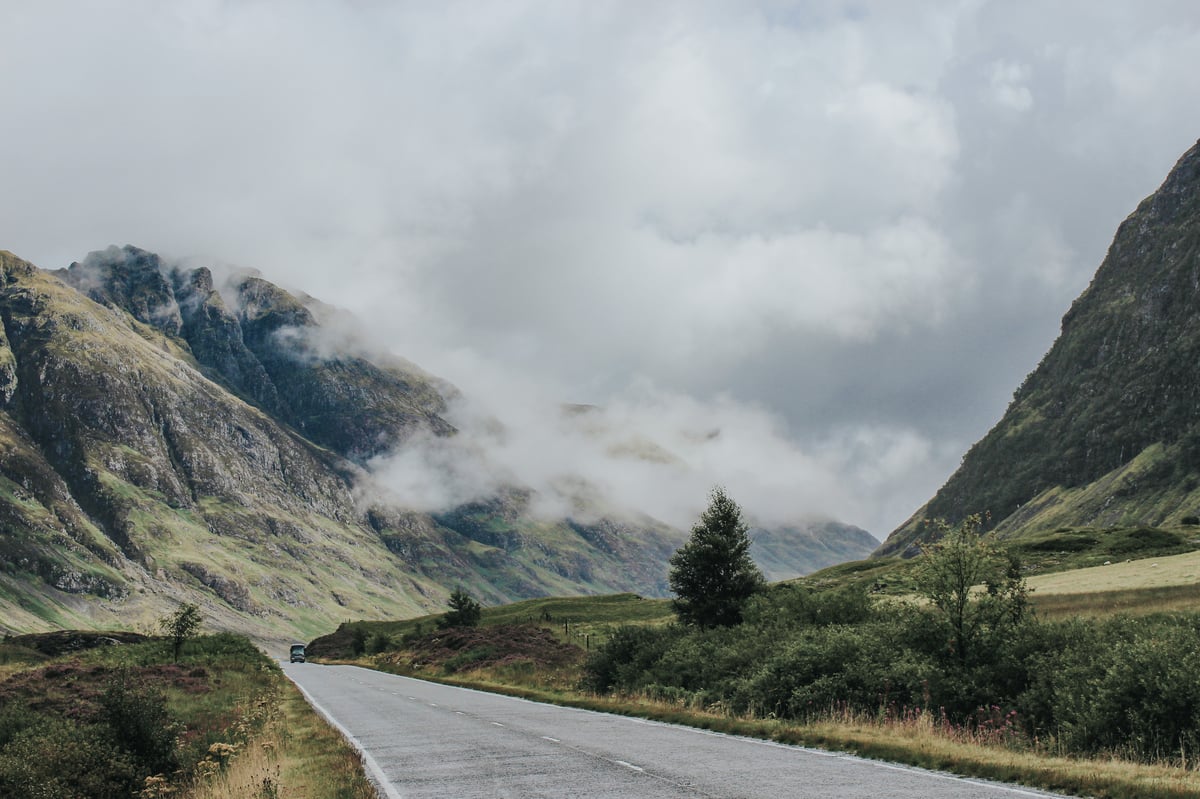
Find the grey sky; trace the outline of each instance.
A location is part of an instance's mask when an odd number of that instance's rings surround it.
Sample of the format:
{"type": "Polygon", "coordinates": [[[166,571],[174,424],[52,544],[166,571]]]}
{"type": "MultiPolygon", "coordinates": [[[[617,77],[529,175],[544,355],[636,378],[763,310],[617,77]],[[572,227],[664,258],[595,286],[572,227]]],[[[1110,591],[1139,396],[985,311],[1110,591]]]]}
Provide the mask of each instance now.
{"type": "MultiPolygon", "coordinates": [[[[1057,333],[1059,318],[1095,271],[1116,227],[1200,135],[1200,7],[1193,2],[473,2],[137,0],[0,2],[5,44],[0,50],[0,246],[51,269],[113,243],[232,261],[362,315],[380,342],[459,385],[472,401],[462,420],[499,415],[511,433],[489,456],[537,486],[575,469],[627,504],[639,504],[679,524],[703,505],[706,486],[721,481],[746,508],[774,522],[824,512],[885,535],[930,496],[992,423],[1057,333]],[[602,404],[606,419],[583,434],[548,424],[544,402],[602,404]],[[670,472],[627,457],[631,439],[655,441],[678,459],[670,472]]],[[[379,468],[411,494],[430,457],[411,453],[379,468]]]]}

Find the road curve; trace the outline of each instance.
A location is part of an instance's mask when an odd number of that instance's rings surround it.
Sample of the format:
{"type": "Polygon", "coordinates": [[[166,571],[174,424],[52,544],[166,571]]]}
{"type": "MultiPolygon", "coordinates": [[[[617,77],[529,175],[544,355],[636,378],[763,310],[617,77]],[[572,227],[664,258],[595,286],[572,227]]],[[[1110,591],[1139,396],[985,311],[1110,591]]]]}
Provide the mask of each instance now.
{"type": "Polygon", "coordinates": [[[1019,787],[962,778],[854,757],[608,714],[561,707],[416,680],[355,667],[283,663],[284,670],[314,704],[363,750],[368,767],[387,799],[506,797],[588,797],[592,799],[678,799],[704,797],[839,799],[1011,799],[1057,795],[1019,787]]]}

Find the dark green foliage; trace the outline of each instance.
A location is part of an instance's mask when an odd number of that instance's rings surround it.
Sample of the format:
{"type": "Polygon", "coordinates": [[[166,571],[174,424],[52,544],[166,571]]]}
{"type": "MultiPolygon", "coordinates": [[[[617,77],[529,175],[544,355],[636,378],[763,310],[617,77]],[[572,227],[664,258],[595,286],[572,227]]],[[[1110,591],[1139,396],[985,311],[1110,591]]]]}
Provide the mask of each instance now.
{"type": "Polygon", "coordinates": [[[171,640],[174,661],[178,663],[184,642],[196,635],[202,623],[199,607],[195,604],[185,603],[178,608],[175,612],[161,619],[159,625],[162,630],[171,640]]]}
{"type": "Polygon", "coordinates": [[[380,633],[376,633],[371,635],[367,643],[367,650],[372,654],[378,654],[386,651],[391,648],[391,640],[387,635],[380,633]]]}
{"type": "Polygon", "coordinates": [[[116,740],[127,750],[144,774],[169,774],[178,768],[176,741],[178,726],[167,710],[165,694],[147,685],[128,669],[118,669],[101,698],[103,720],[112,730],[116,740]]]}
{"type": "Polygon", "coordinates": [[[365,654],[368,637],[368,629],[363,625],[359,624],[352,627],[351,647],[351,651],[354,656],[365,654]]]}
{"type": "Polygon", "coordinates": [[[856,624],[870,619],[874,612],[874,606],[870,596],[861,587],[854,585],[819,591],[805,585],[796,583],[785,583],[772,586],[749,600],[744,609],[744,618],[746,622],[757,625],[793,627],[801,625],[820,626],[832,624],[856,624]]]}
{"type": "Polygon", "coordinates": [[[740,507],[719,486],[712,491],[709,505],[693,528],[690,540],[670,558],[669,584],[676,595],[673,606],[681,622],[701,627],[728,626],[741,623],[742,609],[748,599],[763,587],[763,576],[749,556],[750,542],[747,525],[742,519],[740,507]]]}
{"type": "Polygon", "coordinates": [[[454,590],[451,595],[449,601],[450,610],[438,621],[438,626],[443,629],[457,627],[473,627],[478,624],[482,613],[482,605],[471,597],[469,593],[460,587],[454,590]]]}
{"type": "Polygon", "coordinates": [[[1144,758],[1170,757],[1182,748],[1189,753],[1200,751],[1200,648],[1200,618],[1159,617],[1148,620],[1119,618],[1099,623],[1070,622],[1059,626],[1050,645],[1041,654],[1032,684],[1023,700],[1031,714],[1031,721],[1043,730],[1056,731],[1068,750],[1089,753],[1111,751],[1128,752],[1144,758]]]}
{"type": "Polygon", "coordinates": [[[997,647],[1006,629],[1020,623],[1027,608],[1027,593],[1016,556],[1005,554],[980,537],[983,517],[972,514],[953,528],[940,519],[930,523],[939,530],[935,542],[924,547],[917,574],[918,589],[930,602],[934,610],[930,618],[947,640],[949,657],[962,665],[971,664],[983,651],[997,647]],[[980,585],[986,586],[986,592],[980,596],[974,588],[980,585]]]}
{"type": "Polygon", "coordinates": [[[658,699],[758,716],[807,719],[842,708],[889,714],[922,708],[966,727],[1002,722],[1013,737],[1055,742],[1064,753],[1111,754],[1151,761],[1200,752],[1200,616],[1118,617],[1102,621],[1039,622],[1026,612],[1024,587],[1016,562],[978,538],[978,521],[970,521],[944,532],[939,545],[927,548],[919,565],[929,602],[922,605],[872,599],[855,586],[821,590],[805,585],[776,585],[748,601],[740,626],[705,628],[690,626],[620,628],[587,662],[585,685],[593,691],[638,693],[658,699]]]}
{"type": "Polygon", "coordinates": [[[683,631],[679,627],[657,628],[638,626],[622,626],[614,632],[608,641],[590,655],[586,666],[584,688],[600,693],[616,689],[630,691],[648,684],[647,675],[674,641],[683,635],[683,631]]]}
{"type": "Polygon", "coordinates": [[[1121,532],[1119,537],[1109,543],[1109,549],[1113,554],[1122,555],[1151,551],[1157,554],[1166,554],[1186,551],[1190,549],[1179,534],[1156,528],[1137,528],[1121,532]]]}
{"type": "MultiPolygon", "coordinates": [[[[255,706],[275,688],[279,669],[247,639],[230,633],[193,639],[183,656],[183,665],[163,664],[161,641],[96,647],[53,659],[41,666],[17,673],[0,684],[0,797],[7,799],[56,799],[60,797],[136,797],[148,775],[162,774],[178,788],[190,780],[189,768],[203,758],[211,742],[241,740],[242,721],[254,725],[262,722],[259,715],[240,716],[247,705],[255,706]]],[[[55,647],[63,637],[50,633],[42,643],[55,647]]]]}
{"type": "Polygon", "coordinates": [[[79,725],[63,719],[47,719],[18,733],[0,751],[0,795],[8,799],[56,799],[60,797],[86,797],[90,799],[128,799],[139,787],[139,770],[132,756],[122,749],[103,725],[79,725]]]}
{"type": "Polygon", "coordinates": [[[11,701],[0,706],[0,751],[4,748],[14,737],[26,729],[37,725],[44,718],[29,708],[26,704],[11,701]]]}

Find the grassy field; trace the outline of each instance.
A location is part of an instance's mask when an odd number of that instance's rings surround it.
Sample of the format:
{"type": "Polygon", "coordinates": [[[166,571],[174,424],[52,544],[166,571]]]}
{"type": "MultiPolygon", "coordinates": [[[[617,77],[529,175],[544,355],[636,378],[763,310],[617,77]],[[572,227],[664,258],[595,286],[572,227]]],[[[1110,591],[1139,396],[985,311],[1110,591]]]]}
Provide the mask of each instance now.
{"type": "Polygon", "coordinates": [[[1096,617],[1121,613],[1136,615],[1164,612],[1200,612],[1200,552],[1189,552],[1184,554],[1119,562],[1098,566],[1031,577],[1027,580],[1033,603],[1039,614],[1047,618],[1096,617]]]}
{"type": "MultiPolygon", "coordinates": [[[[643,598],[633,593],[598,596],[538,598],[496,607],[483,608],[480,626],[492,626],[531,623],[555,631],[560,640],[572,642],[586,650],[603,642],[611,631],[620,625],[663,625],[675,620],[669,600],[643,598]]],[[[393,621],[359,621],[343,624],[333,633],[314,640],[309,646],[310,656],[329,658],[354,657],[353,644],[356,633],[367,647],[381,635],[391,648],[407,638],[433,631],[443,614],[439,613],[410,619],[393,621]]]]}

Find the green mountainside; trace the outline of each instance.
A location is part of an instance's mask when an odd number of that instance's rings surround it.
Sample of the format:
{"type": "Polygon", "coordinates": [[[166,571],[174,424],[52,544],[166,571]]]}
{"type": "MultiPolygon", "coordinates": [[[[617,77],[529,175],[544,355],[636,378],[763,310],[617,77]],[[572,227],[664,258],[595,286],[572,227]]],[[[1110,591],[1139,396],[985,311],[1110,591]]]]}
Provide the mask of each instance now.
{"type": "MultiPolygon", "coordinates": [[[[336,312],[311,298],[287,292],[250,272],[217,282],[209,269],[171,265],[151,253],[127,246],[98,252],[64,270],[49,273],[0,250],[0,633],[67,628],[147,627],[180,601],[197,602],[212,626],[270,639],[309,638],[351,618],[398,618],[442,609],[451,588],[462,585],[487,604],[540,596],[632,591],[654,596],[666,593],[666,561],[687,534],[642,515],[589,508],[585,519],[542,520],[531,513],[532,492],[515,486],[488,500],[430,515],[387,503],[371,487],[370,458],[396,449],[417,431],[439,437],[457,434],[444,415],[454,388],[395,356],[370,352],[334,328],[336,312]]],[[[797,572],[813,570],[799,550],[775,556],[797,572]]],[[[846,559],[865,554],[850,545],[846,559]]]]}
{"type": "Polygon", "coordinates": [[[876,554],[910,554],[925,535],[924,519],[939,517],[955,522],[974,512],[991,512],[990,526],[1001,536],[1023,535],[1072,526],[1112,527],[1176,525],[1200,512],[1200,291],[1200,143],[1183,155],[1163,184],[1121,224],[1105,259],[1089,285],[1063,318],[1061,334],[1043,360],[1016,391],[1012,403],[996,426],[964,456],[961,466],[929,502],[886,540],[876,554]]]}

